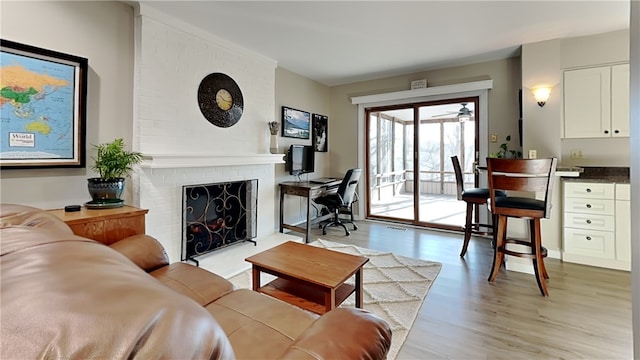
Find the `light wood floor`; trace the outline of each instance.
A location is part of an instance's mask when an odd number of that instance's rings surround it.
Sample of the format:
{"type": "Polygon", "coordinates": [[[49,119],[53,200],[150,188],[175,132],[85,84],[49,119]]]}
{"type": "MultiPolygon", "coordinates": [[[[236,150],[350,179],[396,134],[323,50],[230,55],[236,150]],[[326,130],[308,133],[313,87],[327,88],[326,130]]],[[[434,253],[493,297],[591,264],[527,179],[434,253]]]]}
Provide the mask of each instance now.
{"type": "Polygon", "coordinates": [[[550,278],[548,285],[550,296],[543,298],[532,275],[502,271],[493,285],[487,282],[493,254],[489,239],[473,238],[464,259],[459,257],[462,240],[461,234],[416,229],[402,225],[360,221],[358,230],[347,237],[341,228],[330,228],[327,235],[322,235],[318,228],[314,226],[312,239],[320,238],[331,241],[346,243],[381,251],[390,251],[400,255],[441,262],[443,266],[426,299],[407,339],[397,359],[632,359],[631,305],[630,273],[561,262],[555,258],[545,261],[550,278]]]}

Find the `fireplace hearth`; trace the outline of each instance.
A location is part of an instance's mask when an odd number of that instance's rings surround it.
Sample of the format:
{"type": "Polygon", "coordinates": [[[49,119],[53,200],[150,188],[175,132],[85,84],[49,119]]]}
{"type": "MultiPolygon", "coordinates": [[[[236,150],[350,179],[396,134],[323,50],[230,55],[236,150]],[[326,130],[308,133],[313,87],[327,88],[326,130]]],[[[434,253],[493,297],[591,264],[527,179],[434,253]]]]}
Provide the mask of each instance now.
{"type": "Polygon", "coordinates": [[[248,241],[254,242],[257,230],[257,203],[258,179],[219,183],[183,186],[183,215],[182,260],[189,260],[199,263],[195,258],[226,247],[248,241]]]}

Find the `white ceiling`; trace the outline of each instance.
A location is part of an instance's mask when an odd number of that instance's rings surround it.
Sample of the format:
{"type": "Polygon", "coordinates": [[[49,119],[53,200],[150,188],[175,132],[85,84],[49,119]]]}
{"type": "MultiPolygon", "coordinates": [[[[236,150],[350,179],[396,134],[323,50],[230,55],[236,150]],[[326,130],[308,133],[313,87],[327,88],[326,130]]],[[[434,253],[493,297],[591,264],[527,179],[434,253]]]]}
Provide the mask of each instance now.
{"type": "Polygon", "coordinates": [[[587,1],[568,1],[157,1],[145,3],[163,12],[240,46],[276,60],[281,67],[330,86],[440,68],[510,57],[518,54],[520,45],[539,41],[592,34],[628,28],[629,20],[629,0],[587,1]]]}

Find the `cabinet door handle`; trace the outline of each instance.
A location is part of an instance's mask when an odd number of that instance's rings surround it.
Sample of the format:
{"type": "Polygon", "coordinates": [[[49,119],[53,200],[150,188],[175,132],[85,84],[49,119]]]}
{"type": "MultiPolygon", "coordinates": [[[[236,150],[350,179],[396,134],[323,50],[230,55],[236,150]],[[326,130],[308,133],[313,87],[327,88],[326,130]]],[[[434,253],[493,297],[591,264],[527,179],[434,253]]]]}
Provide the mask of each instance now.
{"type": "Polygon", "coordinates": [[[609,134],[609,130],[605,130],[604,132],[605,134],[609,134]]]}
{"type": "Polygon", "coordinates": [[[591,224],[591,220],[587,219],[586,222],[587,224],[591,224]]]}
{"type": "Polygon", "coordinates": [[[586,240],[589,241],[591,240],[591,237],[590,236],[586,236],[586,240]]]}
{"type": "Polygon", "coordinates": [[[615,130],[614,133],[617,134],[620,132],[619,130],[615,130]]]}
{"type": "Polygon", "coordinates": [[[589,209],[592,207],[591,204],[586,204],[586,207],[589,209]]]}
{"type": "Polygon", "coordinates": [[[586,191],[588,193],[592,192],[593,191],[589,188],[587,188],[586,191]]]}

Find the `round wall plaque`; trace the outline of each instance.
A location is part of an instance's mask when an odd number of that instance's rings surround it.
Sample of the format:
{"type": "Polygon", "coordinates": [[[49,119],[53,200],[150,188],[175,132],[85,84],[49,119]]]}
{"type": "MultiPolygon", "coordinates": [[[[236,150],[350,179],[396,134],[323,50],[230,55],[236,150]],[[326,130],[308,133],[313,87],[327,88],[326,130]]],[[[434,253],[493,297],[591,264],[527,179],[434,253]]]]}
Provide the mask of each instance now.
{"type": "Polygon", "coordinates": [[[206,76],[201,82],[198,89],[198,102],[201,112],[210,123],[219,127],[230,127],[236,124],[241,118],[243,111],[243,96],[236,82],[230,77],[222,73],[213,73],[206,76]]]}

